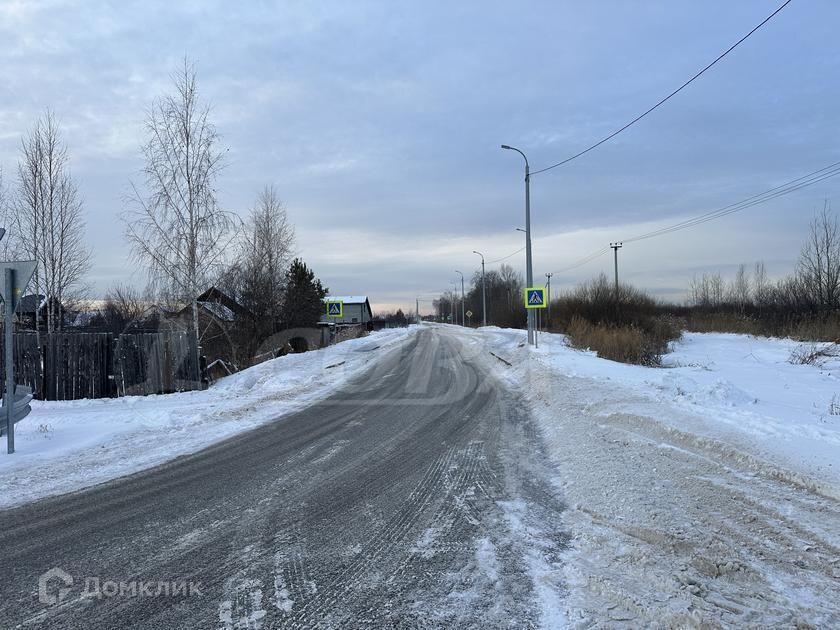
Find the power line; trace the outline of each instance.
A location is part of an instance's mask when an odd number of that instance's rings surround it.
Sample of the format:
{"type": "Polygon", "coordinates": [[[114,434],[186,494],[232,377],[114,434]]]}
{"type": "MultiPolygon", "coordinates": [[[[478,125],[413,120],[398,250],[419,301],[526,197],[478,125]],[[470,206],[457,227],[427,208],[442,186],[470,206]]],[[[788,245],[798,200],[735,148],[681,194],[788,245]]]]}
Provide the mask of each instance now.
{"type": "Polygon", "coordinates": [[[492,264],[506,260],[521,252],[527,248],[523,247],[508,255],[501,258],[489,261],[488,260],[486,264],[492,264]]]}
{"type": "Polygon", "coordinates": [[[786,0],[783,4],[750,31],[721,54],[714,60],[669,94],[647,110],[617,130],[585,149],[565,159],[550,166],[530,172],[531,176],[556,168],[582,156],[615,137],[648,115],[676,95],[724,58],[739,45],[768,22],[793,0],[786,0]]]}
{"type": "Polygon", "coordinates": [[[606,247],[595,252],[561,269],[551,272],[554,274],[559,274],[578,268],[600,257],[609,252],[610,248],[606,247]]]}
{"type": "MultiPolygon", "coordinates": [[[[695,226],[737,212],[791,193],[836,176],[840,175],[840,162],[836,162],[827,166],[755,195],[746,198],[740,201],[677,223],[630,238],[624,239],[621,243],[628,243],[648,239],[695,226]]],[[[552,273],[558,274],[578,268],[600,257],[609,252],[610,246],[596,251],[581,259],[552,273]]]]}
{"type": "Polygon", "coordinates": [[[840,175],[840,162],[836,162],[830,165],[786,183],[740,201],[686,220],[624,240],[624,243],[633,242],[655,237],[696,226],[721,217],[726,216],[799,190],[835,176],[840,175]]]}

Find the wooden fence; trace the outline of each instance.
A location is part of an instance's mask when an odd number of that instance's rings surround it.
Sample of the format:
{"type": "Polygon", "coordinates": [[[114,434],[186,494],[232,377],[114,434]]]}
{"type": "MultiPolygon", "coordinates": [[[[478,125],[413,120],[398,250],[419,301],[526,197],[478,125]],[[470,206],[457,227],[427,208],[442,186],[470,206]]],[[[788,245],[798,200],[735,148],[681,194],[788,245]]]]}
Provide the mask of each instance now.
{"type": "MultiPolygon", "coordinates": [[[[49,400],[67,400],[167,393],[201,388],[200,368],[196,361],[195,336],[186,332],[167,332],[114,335],[107,333],[91,333],[69,332],[40,335],[40,349],[35,332],[17,332],[14,336],[14,353],[16,382],[31,386],[37,398],[49,400]]],[[[0,356],[4,356],[3,339],[0,335],[0,356]]],[[[4,369],[0,363],[0,374],[5,378],[4,369]]]]}

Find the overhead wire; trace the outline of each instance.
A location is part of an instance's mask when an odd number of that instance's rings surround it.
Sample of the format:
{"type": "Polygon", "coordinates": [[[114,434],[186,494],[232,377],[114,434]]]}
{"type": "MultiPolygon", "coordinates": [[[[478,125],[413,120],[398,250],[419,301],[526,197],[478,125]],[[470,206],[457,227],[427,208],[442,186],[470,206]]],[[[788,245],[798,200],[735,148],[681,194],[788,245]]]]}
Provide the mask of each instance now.
{"type": "Polygon", "coordinates": [[[608,252],[610,248],[608,247],[596,251],[581,259],[563,268],[550,272],[554,274],[559,274],[578,268],[602,256],[608,252]]]}
{"type": "Polygon", "coordinates": [[[833,177],[840,175],[840,162],[836,162],[830,165],[763,192],[746,198],[740,201],[674,224],[623,240],[622,243],[630,243],[655,237],[696,226],[721,217],[726,216],[791,193],[833,177]]]}
{"type": "MultiPolygon", "coordinates": [[[[715,219],[735,213],[788,194],[836,176],[840,175],[840,161],[814,171],[785,183],[726,206],[665,227],[622,240],[621,243],[631,243],[667,234],[699,225],[715,219]]],[[[604,247],[552,273],[560,274],[580,267],[608,253],[611,247],[604,247]]]]}
{"type": "Polygon", "coordinates": [[[493,264],[499,262],[501,262],[510,258],[526,249],[526,247],[523,247],[506,256],[494,260],[488,261],[484,264],[493,264]]]}
{"type": "Polygon", "coordinates": [[[638,116],[623,126],[587,148],[554,164],[531,172],[532,176],[551,170],[574,160],[586,154],[615,137],[644,118],[672,98],[714,66],[784,9],[792,0],[787,0],[751,30],[711,62],[676,89],[638,116]]]}

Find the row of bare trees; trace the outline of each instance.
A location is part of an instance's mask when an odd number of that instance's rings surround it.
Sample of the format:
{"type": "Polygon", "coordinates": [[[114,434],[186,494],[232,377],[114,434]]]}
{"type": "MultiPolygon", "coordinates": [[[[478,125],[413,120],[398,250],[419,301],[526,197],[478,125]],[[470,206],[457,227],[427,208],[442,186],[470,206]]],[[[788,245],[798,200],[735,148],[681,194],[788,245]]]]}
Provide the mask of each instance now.
{"type": "MultiPolygon", "coordinates": [[[[485,275],[487,314],[488,324],[506,327],[519,327],[525,323],[525,311],[522,291],[524,286],[522,275],[509,265],[502,264],[499,270],[488,270],[485,275]]],[[[460,321],[461,311],[461,291],[447,291],[432,302],[437,319],[441,321],[460,321]]],[[[482,281],[480,272],[476,272],[471,279],[470,285],[466,292],[464,311],[470,311],[474,314],[471,319],[471,323],[480,323],[482,319],[482,281]]]]}
{"type": "Polygon", "coordinates": [[[826,311],[840,309],[840,224],[827,202],[810,224],[806,240],[802,247],[794,273],[774,281],[770,280],[763,262],[756,262],[751,271],[743,264],[739,266],[733,278],[726,280],[718,273],[705,273],[692,279],[689,283],[688,302],[690,306],[711,310],[726,308],[741,312],[758,309],[786,309],[790,311],[826,311]]]}

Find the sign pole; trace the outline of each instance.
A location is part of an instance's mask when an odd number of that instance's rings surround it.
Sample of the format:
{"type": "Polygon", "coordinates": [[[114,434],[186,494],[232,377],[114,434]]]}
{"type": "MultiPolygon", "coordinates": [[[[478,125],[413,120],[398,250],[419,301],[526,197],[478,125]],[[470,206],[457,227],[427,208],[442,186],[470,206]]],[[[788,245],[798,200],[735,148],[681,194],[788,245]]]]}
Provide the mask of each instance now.
{"type": "Polygon", "coordinates": [[[4,305],[5,309],[5,380],[6,384],[5,388],[4,405],[6,414],[7,454],[14,454],[14,383],[13,325],[15,294],[15,270],[7,267],[5,271],[4,305]]]}

